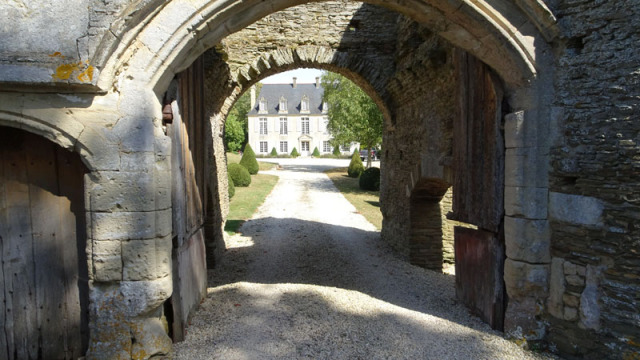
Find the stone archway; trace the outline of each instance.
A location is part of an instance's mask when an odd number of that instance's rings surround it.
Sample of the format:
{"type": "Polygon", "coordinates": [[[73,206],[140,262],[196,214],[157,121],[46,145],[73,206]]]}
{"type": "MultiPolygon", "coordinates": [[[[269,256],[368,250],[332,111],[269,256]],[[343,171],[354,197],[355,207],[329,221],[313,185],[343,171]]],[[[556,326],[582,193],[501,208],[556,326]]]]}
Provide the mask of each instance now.
{"type": "MultiPolygon", "coordinates": [[[[264,16],[293,4],[287,1],[254,4],[229,1],[212,5],[205,1],[184,3],[178,0],[149,12],[148,21],[124,33],[121,42],[112,44],[113,51],[101,72],[98,85],[117,95],[118,129],[128,135],[123,139],[133,153],[167,155],[166,141],[162,126],[159,99],[176,73],[184,69],[208,49],[218,44],[224,36],[243,28],[264,16]]],[[[407,15],[411,19],[420,21],[436,38],[443,38],[475,55],[497,71],[506,85],[512,108],[528,113],[527,124],[545,123],[546,112],[535,110],[541,100],[536,95],[538,83],[546,81],[543,75],[537,73],[535,63],[539,57],[538,49],[532,45],[534,41],[544,46],[547,33],[540,30],[545,21],[528,21],[532,17],[549,15],[541,5],[537,16],[508,2],[502,11],[489,7],[480,8],[464,1],[455,6],[434,1],[427,4],[418,1],[407,4],[379,1],[380,5],[407,15]]],[[[162,338],[157,325],[159,307],[170,295],[171,289],[164,266],[157,273],[119,280],[115,272],[108,276],[97,276],[104,281],[95,286],[94,295],[125,318],[130,326],[146,327],[156,336],[162,338]],[[118,300],[119,292],[133,300],[134,305],[127,305],[118,300]]],[[[401,144],[399,126],[408,126],[401,119],[416,117],[427,120],[416,103],[410,97],[413,83],[423,83],[427,80],[415,76],[415,64],[408,65],[385,82],[384,91],[376,91],[382,103],[389,108],[389,139],[394,144],[401,144]]],[[[138,236],[148,242],[156,242],[156,248],[164,248],[167,238],[170,211],[166,208],[167,194],[159,194],[149,208],[139,212],[140,218],[127,229],[112,234],[102,233],[109,241],[122,242],[138,236]],[[145,224],[140,230],[137,224],[145,224]]],[[[244,87],[269,71],[250,73],[269,63],[257,61],[255,69],[251,65],[243,76],[232,79],[242,86],[227,88],[228,96],[215,98],[219,105],[209,111],[210,117],[207,132],[211,133],[210,154],[220,153],[221,118],[244,87]]],[[[518,157],[518,145],[507,156],[508,185],[524,194],[532,188],[518,178],[519,172],[528,171],[538,162],[535,157],[546,151],[535,143],[525,149],[531,156],[527,158],[518,157]]],[[[417,180],[411,178],[415,168],[383,182],[390,192],[384,196],[400,199],[411,191],[417,180]]],[[[438,155],[430,160],[412,152],[412,158],[423,165],[417,168],[419,177],[441,176],[446,166],[438,155]]],[[[111,343],[99,340],[112,336],[99,330],[110,327],[112,314],[95,318],[95,353],[109,352],[111,343]]],[[[118,213],[96,216],[94,227],[104,229],[119,222],[118,213]]],[[[413,54],[418,58],[422,55],[429,66],[440,66],[441,52],[434,51],[427,54],[413,54]]],[[[112,327],[117,338],[126,343],[127,326],[112,327]]],[[[308,54],[308,63],[327,63],[319,60],[326,53],[315,51],[308,54]]],[[[516,275],[507,286],[517,287],[528,275],[526,271],[516,275]]],[[[401,160],[410,153],[400,145],[391,153],[401,160]]],[[[520,127],[507,137],[509,142],[521,136],[529,139],[528,134],[519,133],[520,127]]],[[[386,216],[400,218],[403,212],[389,211],[386,216]]],[[[525,315],[533,318],[535,310],[527,306],[525,315]]],[[[136,268],[143,264],[132,259],[129,268],[136,268]]],[[[527,214],[513,213],[515,217],[528,221],[527,214]]],[[[153,166],[143,164],[138,170],[144,172],[153,166]]],[[[224,190],[218,187],[219,199],[224,199],[224,190]]],[[[536,269],[544,272],[548,265],[543,263],[536,269]]],[[[533,303],[545,295],[536,294],[533,303]]],[[[525,200],[513,199],[516,206],[525,200]]],[[[511,239],[513,245],[519,246],[516,239],[511,239]]],[[[536,191],[545,187],[535,184],[536,191]]],[[[223,169],[222,163],[217,163],[217,169],[223,169]]],[[[375,81],[368,80],[376,90],[375,81]]],[[[213,156],[219,161],[223,161],[221,156],[213,156]]],[[[520,294],[525,299],[530,294],[520,294]]]]}

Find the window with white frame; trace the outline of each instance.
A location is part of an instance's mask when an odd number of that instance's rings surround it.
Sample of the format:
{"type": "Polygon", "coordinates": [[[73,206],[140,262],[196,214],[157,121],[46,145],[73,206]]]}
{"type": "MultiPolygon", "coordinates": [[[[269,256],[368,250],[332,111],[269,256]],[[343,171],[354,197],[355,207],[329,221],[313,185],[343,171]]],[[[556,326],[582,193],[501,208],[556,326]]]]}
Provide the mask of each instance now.
{"type": "Polygon", "coordinates": [[[285,117],[281,117],[280,120],[280,133],[281,135],[285,135],[288,134],[288,119],[285,117]]]}
{"type": "Polygon", "coordinates": [[[268,145],[267,141],[260,141],[259,146],[260,150],[258,151],[261,153],[267,153],[268,151],[268,145]]]}
{"type": "Polygon", "coordinates": [[[332,151],[332,149],[329,141],[323,141],[323,152],[327,153],[332,151]]]}
{"type": "Polygon", "coordinates": [[[305,95],[302,97],[301,106],[301,111],[304,112],[308,112],[309,110],[309,99],[307,95],[305,95]]]}
{"type": "Polygon", "coordinates": [[[328,104],[327,102],[323,102],[322,107],[322,111],[323,113],[327,113],[328,111],[328,104]]]}
{"type": "Polygon", "coordinates": [[[344,152],[350,151],[350,146],[348,145],[340,145],[340,149],[343,153],[344,152]]]}
{"type": "Polygon", "coordinates": [[[310,129],[309,118],[307,117],[302,117],[301,120],[301,130],[302,134],[308,134],[310,133],[310,129]]]}
{"type": "Polygon", "coordinates": [[[282,95],[279,101],[279,112],[282,113],[286,113],[287,111],[287,102],[286,97],[285,99],[282,95]]]}
{"type": "Polygon", "coordinates": [[[280,141],[280,153],[288,153],[288,142],[286,141],[280,141]]]}
{"type": "Polygon", "coordinates": [[[259,118],[259,131],[260,135],[267,135],[267,118],[259,118]]]}
{"type": "Polygon", "coordinates": [[[267,111],[267,103],[265,98],[263,97],[262,97],[259,102],[259,112],[262,113],[266,113],[267,111]]]}
{"type": "Polygon", "coordinates": [[[301,144],[301,150],[304,152],[308,152],[310,147],[310,142],[308,141],[302,141],[301,144]]]}

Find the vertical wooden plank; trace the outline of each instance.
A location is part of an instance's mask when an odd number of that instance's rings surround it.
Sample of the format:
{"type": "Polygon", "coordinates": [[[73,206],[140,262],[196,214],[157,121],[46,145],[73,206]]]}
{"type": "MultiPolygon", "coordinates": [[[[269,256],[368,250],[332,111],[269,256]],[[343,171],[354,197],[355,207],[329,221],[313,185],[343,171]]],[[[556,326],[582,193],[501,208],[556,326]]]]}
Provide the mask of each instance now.
{"type": "MultiPolygon", "coordinates": [[[[7,150],[5,149],[6,143],[4,136],[0,134],[0,259],[2,258],[3,250],[2,251],[3,245],[8,239],[7,217],[8,205],[6,199],[6,190],[5,185],[7,180],[5,176],[5,153],[7,150]]],[[[0,261],[0,358],[7,359],[12,358],[9,354],[10,348],[7,340],[7,336],[5,328],[6,324],[6,303],[7,301],[5,292],[4,269],[4,261],[0,261]]]]}
{"type": "Polygon", "coordinates": [[[83,310],[82,302],[83,298],[88,296],[88,286],[85,279],[87,275],[80,276],[80,269],[86,266],[86,261],[81,261],[86,243],[84,215],[83,176],[84,170],[80,161],[76,154],[68,152],[58,148],[56,152],[56,170],[60,196],[58,200],[60,218],[56,245],[62,249],[63,272],[64,286],[62,295],[65,332],[64,347],[66,358],[78,358],[84,354],[83,342],[89,341],[83,331],[87,325],[87,319],[83,319],[87,307],[83,310]]]}
{"type": "Polygon", "coordinates": [[[65,239],[60,239],[61,224],[60,219],[64,210],[59,207],[59,199],[55,194],[59,192],[56,170],[55,145],[51,143],[33,139],[26,148],[28,165],[30,208],[32,220],[34,277],[36,317],[37,325],[39,329],[39,343],[41,353],[51,356],[59,356],[64,353],[66,334],[63,292],[65,291],[63,250],[65,239]]]}
{"type": "Polygon", "coordinates": [[[25,359],[37,357],[37,349],[38,339],[36,318],[33,256],[33,243],[31,226],[29,190],[27,172],[27,159],[25,151],[24,137],[19,133],[15,133],[15,138],[7,139],[7,145],[5,176],[6,201],[9,206],[7,213],[8,241],[3,242],[3,259],[5,280],[6,308],[7,313],[5,327],[5,331],[8,337],[10,359],[25,359]]]}
{"type": "Polygon", "coordinates": [[[504,141],[500,130],[501,116],[502,92],[499,83],[485,64],[460,50],[456,58],[458,77],[458,113],[454,122],[454,186],[453,219],[473,224],[493,232],[498,232],[501,224],[503,213],[504,163],[504,141]]]}

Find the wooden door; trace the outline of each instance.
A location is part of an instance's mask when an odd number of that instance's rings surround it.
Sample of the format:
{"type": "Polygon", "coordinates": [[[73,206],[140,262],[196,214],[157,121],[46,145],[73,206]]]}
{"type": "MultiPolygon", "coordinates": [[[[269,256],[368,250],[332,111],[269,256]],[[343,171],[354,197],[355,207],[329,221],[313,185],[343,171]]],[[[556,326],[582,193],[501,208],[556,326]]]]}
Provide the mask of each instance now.
{"type": "Polygon", "coordinates": [[[505,306],[505,296],[503,276],[504,260],[503,222],[504,212],[504,159],[505,147],[501,129],[502,121],[502,100],[503,96],[500,83],[490,69],[484,64],[465,52],[458,51],[456,58],[456,65],[458,76],[458,111],[454,123],[454,158],[453,211],[449,218],[477,226],[477,230],[465,229],[456,227],[455,232],[456,291],[458,298],[485,320],[495,329],[502,329],[505,306]]]}
{"type": "Polygon", "coordinates": [[[88,274],[87,270],[83,175],[86,171],[77,154],[66,151],[44,138],[16,129],[0,127],[0,254],[2,258],[0,271],[0,359],[76,359],[85,353],[88,340],[88,274]]]}

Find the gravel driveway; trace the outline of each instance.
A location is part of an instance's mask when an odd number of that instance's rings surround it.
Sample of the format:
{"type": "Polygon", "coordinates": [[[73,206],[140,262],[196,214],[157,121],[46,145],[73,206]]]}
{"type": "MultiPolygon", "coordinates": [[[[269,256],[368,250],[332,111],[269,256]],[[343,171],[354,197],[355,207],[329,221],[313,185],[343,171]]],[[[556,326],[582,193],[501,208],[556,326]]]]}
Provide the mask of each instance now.
{"type": "Polygon", "coordinates": [[[400,259],[381,242],[379,234],[334,187],[325,174],[316,171],[331,166],[320,162],[308,167],[303,160],[290,160],[283,164],[282,170],[272,171],[281,178],[273,191],[252,219],[241,227],[242,234],[226,239],[227,252],[215,270],[209,273],[208,297],[194,316],[185,341],[174,346],[174,358],[179,359],[480,359],[541,359],[540,355],[524,351],[469,314],[455,299],[453,276],[436,273],[412,266],[400,259]]]}

